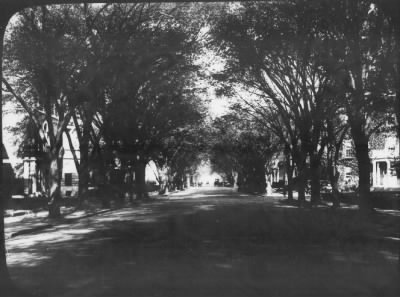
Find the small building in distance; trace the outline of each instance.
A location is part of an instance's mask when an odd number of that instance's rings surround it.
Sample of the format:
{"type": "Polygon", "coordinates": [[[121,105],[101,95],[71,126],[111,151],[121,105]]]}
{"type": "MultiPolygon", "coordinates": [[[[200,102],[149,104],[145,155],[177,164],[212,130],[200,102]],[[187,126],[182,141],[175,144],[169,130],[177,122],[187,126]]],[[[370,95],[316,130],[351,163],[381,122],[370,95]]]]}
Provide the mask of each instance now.
{"type": "MultiPolygon", "coordinates": [[[[44,173],[41,167],[41,162],[43,162],[43,151],[47,148],[43,148],[38,139],[35,131],[30,131],[32,135],[28,135],[28,141],[24,144],[22,160],[23,164],[24,195],[36,197],[44,194],[44,180],[43,175],[44,173]]],[[[61,183],[61,192],[62,196],[67,197],[76,196],[78,191],[78,180],[79,182],[78,174],[72,152],[68,142],[68,138],[64,132],[63,139],[63,146],[64,150],[63,163],[63,171],[61,183]]],[[[69,130],[72,142],[78,162],[80,158],[79,145],[74,126],[70,125],[69,130]]]]}

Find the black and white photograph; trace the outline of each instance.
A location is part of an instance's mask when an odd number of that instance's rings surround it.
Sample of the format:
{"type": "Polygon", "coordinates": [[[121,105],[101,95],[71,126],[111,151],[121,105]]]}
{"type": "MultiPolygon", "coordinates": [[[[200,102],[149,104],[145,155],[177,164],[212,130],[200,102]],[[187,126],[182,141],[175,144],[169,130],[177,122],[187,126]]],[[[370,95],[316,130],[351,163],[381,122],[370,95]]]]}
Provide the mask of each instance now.
{"type": "Polygon", "coordinates": [[[395,297],[400,295],[400,0],[327,0],[193,1],[65,0],[0,0],[1,121],[0,222],[0,297],[348,297],[395,297]]]}

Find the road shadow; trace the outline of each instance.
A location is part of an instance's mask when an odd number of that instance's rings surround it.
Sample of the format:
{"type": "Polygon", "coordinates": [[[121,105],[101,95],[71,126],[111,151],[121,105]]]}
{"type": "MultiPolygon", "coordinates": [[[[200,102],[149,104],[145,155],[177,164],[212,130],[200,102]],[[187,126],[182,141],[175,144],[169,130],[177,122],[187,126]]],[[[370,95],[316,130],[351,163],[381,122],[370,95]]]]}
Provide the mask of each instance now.
{"type": "Polygon", "coordinates": [[[375,217],[365,223],[353,210],[336,211],[316,209],[280,208],[262,198],[251,196],[235,196],[230,192],[206,191],[204,196],[195,199],[189,197],[167,201],[157,201],[134,208],[124,208],[111,212],[59,225],[38,233],[17,237],[9,243],[9,259],[11,275],[21,287],[41,296],[274,296],[397,296],[400,292],[396,268],[397,248],[381,239],[391,232],[388,227],[398,221],[389,216],[375,217]]]}

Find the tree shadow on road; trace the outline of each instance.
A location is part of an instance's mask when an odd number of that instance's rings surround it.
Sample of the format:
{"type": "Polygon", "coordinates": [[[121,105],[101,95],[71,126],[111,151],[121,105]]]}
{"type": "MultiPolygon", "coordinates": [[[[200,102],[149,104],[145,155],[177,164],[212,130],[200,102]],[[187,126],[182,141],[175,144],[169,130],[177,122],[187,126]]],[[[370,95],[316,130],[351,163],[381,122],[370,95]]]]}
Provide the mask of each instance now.
{"type": "MultiPolygon", "coordinates": [[[[275,208],[271,204],[249,203],[217,203],[213,200],[190,202],[184,200],[180,202],[166,202],[143,205],[138,209],[126,209],[56,226],[44,232],[18,237],[9,244],[10,270],[17,283],[33,292],[48,296],[258,296],[272,295],[293,296],[305,295],[310,296],[395,296],[399,294],[396,247],[387,244],[382,238],[387,229],[381,230],[375,221],[363,223],[353,210],[335,212],[319,209],[275,208]]],[[[384,226],[389,226],[389,221],[384,221],[384,226]]]]}

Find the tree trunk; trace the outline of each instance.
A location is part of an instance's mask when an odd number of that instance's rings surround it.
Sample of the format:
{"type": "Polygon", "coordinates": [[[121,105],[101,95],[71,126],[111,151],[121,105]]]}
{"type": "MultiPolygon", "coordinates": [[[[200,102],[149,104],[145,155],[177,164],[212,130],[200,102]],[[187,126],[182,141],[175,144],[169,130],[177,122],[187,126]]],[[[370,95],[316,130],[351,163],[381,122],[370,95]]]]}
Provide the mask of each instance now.
{"type": "Polygon", "coordinates": [[[63,166],[63,159],[64,151],[61,145],[57,145],[57,147],[53,151],[49,153],[49,166],[47,179],[48,189],[48,194],[49,200],[48,204],[49,212],[49,217],[53,218],[57,218],[61,216],[60,208],[61,204],[61,185],[63,166]]]}
{"type": "Polygon", "coordinates": [[[305,204],[305,194],[307,178],[306,173],[307,166],[306,165],[306,154],[304,150],[297,149],[294,151],[292,151],[292,157],[295,162],[298,171],[297,173],[297,177],[296,188],[298,192],[298,200],[299,206],[304,206],[305,204]]]}
{"type": "Polygon", "coordinates": [[[306,181],[305,172],[305,168],[301,168],[300,170],[299,168],[299,173],[297,178],[297,182],[298,200],[299,206],[304,206],[305,204],[305,197],[306,181]]]}
{"type": "Polygon", "coordinates": [[[136,194],[136,198],[140,200],[143,199],[148,198],[148,195],[146,190],[145,175],[146,163],[139,159],[135,166],[135,176],[136,194]]]}
{"type": "Polygon", "coordinates": [[[290,150],[288,149],[285,150],[285,155],[286,175],[287,180],[286,181],[287,183],[288,184],[284,185],[284,191],[287,192],[287,197],[288,201],[293,201],[293,165],[291,161],[290,154],[290,150]],[[285,188],[286,186],[286,190],[285,188]]]}
{"type": "MultiPolygon", "coordinates": [[[[398,82],[399,86],[397,87],[396,94],[396,104],[395,102],[396,107],[396,111],[397,127],[397,135],[400,140],[400,81],[398,82]]],[[[400,158],[400,147],[399,145],[399,150],[398,155],[400,158]]],[[[400,70],[400,62],[399,64],[399,72],[400,70]]],[[[400,77],[397,79],[400,80],[400,77]]],[[[400,60],[400,57],[399,58],[400,60]]]]}
{"type": "Polygon", "coordinates": [[[169,194],[168,185],[169,187],[168,183],[168,180],[162,180],[160,183],[160,187],[159,194],[163,195],[167,195],[169,194]]]}
{"type": "MultiPolygon", "coordinates": [[[[1,197],[0,200],[0,294],[4,292],[8,292],[12,287],[12,282],[8,271],[6,257],[5,234],[4,217],[5,203],[7,196],[4,190],[4,177],[1,169],[0,170],[0,178],[1,184],[0,193],[1,197]]],[[[0,137],[2,137],[1,132],[2,134],[2,129],[0,129],[0,137]]],[[[0,151],[1,155],[3,153],[1,147],[0,151]]],[[[3,163],[1,163],[1,168],[3,170],[3,163]]]]}
{"type": "MultiPolygon", "coordinates": [[[[393,10],[393,7],[390,6],[386,9],[390,9],[386,12],[390,14],[394,17],[394,20],[393,24],[394,26],[394,30],[396,38],[396,46],[395,48],[397,53],[396,58],[397,56],[397,62],[393,65],[395,65],[395,71],[394,71],[397,75],[395,78],[395,95],[396,93],[395,102],[395,113],[397,121],[397,135],[400,140],[400,22],[399,24],[400,19],[398,13],[400,9],[397,9],[393,10]]],[[[400,145],[398,155],[400,158],[400,145]]],[[[400,8],[400,5],[396,7],[400,8]]],[[[400,258],[399,256],[399,260],[400,262],[400,258]]]]}
{"type": "Polygon", "coordinates": [[[287,186],[286,184],[287,190],[286,188],[287,194],[287,198],[289,201],[293,201],[293,166],[290,165],[288,168],[290,168],[287,172],[287,186]]]}
{"type": "Polygon", "coordinates": [[[132,202],[133,202],[134,192],[134,187],[133,182],[134,174],[133,170],[131,166],[128,166],[127,172],[126,185],[129,198],[129,201],[132,202]]]}
{"type": "Polygon", "coordinates": [[[329,148],[328,153],[328,162],[327,167],[329,179],[330,182],[332,187],[332,198],[333,208],[337,208],[340,207],[340,202],[339,195],[340,197],[339,189],[338,185],[339,173],[335,165],[337,160],[334,160],[334,156],[332,155],[338,155],[332,151],[332,148],[329,148]]]}
{"type": "Polygon", "coordinates": [[[233,188],[234,190],[238,190],[238,174],[237,172],[232,170],[233,184],[233,188]]]}
{"type": "Polygon", "coordinates": [[[79,176],[78,189],[78,194],[79,204],[81,204],[87,199],[88,193],[88,188],[90,177],[88,170],[88,166],[83,167],[82,160],[81,160],[79,176]]]}
{"type": "Polygon", "coordinates": [[[332,151],[328,152],[328,162],[327,167],[329,179],[330,182],[332,187],[332,198],[333,208],[339,208],[340,206],[340,195],[338,183],[339,176],[339,172],[336,165],[333,165],[338,161],[333,159],[333,153],[332,151]]]}
{"type": "Polygon", "coordinates": [[[111,195],[109,189],[109,184],[103,184],[99,186],[99,194],[98,194],[101,198],[102,208],[107,209],[111,207],[111,201],[110,203],[111,197],[110,197],[111,195]]]}
{"type": "MultiPolygon", "coordinates": [[[[396,79],[396,100],[395,104],[396,108],[397,130],[397,134],[399,141],[400,139],[400,74],[396,79]]],[[[397,70],[399,74],[400,68],[400,50],[399,48],[397,57],[398,55],[397,70]]],[[[400,243],[399,241],[398,252],[398,269],[400,272],[400,243]]],[[[398,25],[397,28],[399,28],[395,31],[398,33],[400,32],[400,25],[398,25]]],[[[398,157],[400,157],[400,145],[399,148],[398,157]]],[[[397,175],[400,171],[398,168],[397,170],[397,175]]],[[[400,43],[400,41],[398,38],[397,42],[400,43]]],[[[400,45],[397,46],[400,48],[400,45]]],[[[399,166],[399,164],[396,165],[399,166]]]]}
{"type": "Polygon", "coordinates": [[[336,180],[336,182],[332,184],[332,206],[335,210],[336,209],[340,207],[340,194],[338,186],[337,178],[335,178],[336,180]]]}
{"type": "Polygon", "coordinates": [[[159,189],[158,193],[161,195],[168,195],[169,191],[169,174],[169,170],[166,165],[164,168],[159,168],[157,172],[155,172],[156,177],[157,181],[159,184],[159,189]]]}
{"type": "Polygon", "coordinates": [[[321,169],[320,162],[319,158],[314,153],[310,158],[311,181],[311,202],[314,206],[315,205],[321,202],[320,191],[320,173],[321,169]]]}
{"type": "Polygon", "coordinates": [[[358,162],[359,170],[359,206],[361,210],[368,211],[372,210],[372,204],[370,194],[370,161],[368,153],[368,148],[358,147],[356,149],[356,153],[358,162]]]}
{"type": "Polygon", "coordinates": [[[82,137],[80,144],[80,161],[79,170],[78,195],[80,204],[87,199],[89,182],[90,178],[89,171],[89,145],[90,131],[90,127],[87,126],[91,124],[85,122],[83,126],[83,130],[82,137]]]}
{"type": "MultiPolygon", "coordinates": [[[[9,274],[7,266],[6,255],[5,237],[4,220],[4,216],[5,204],[7,199],[6,194],[3,190],[5,182],[3,174],[3,152],[2,115],[2,107],[3,103],[2,88],[0,91],[0,138],[1,142],[0,149],[0,154],[1,158],[0,163],[0,227],[0,294],[7,295],[14,287],[9,274]]],[[[8,9],[10,4],[4,4],[0,6],[0,65],[2,65],[3,53],[3,44],[4,34],[8,21],[12,14],[8,9]]],[[[2,67],[0,67],[0,76],[1,82],[3,78],[3,74],[2,67]]]]}
{"type": "Polygon", "coordinates": [[[358,164],[359,178],[359,189],[358,193],[359,197],[359,207],[361,211],[365,212],[369,212],[373,209],[370,194],[370,162],[369,153],[368,138],[365,132],[362,128],[364,126],[358,121],[351,121],[351,131],[355,145],[355,152],[358,164]]]}

